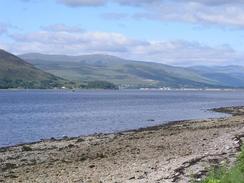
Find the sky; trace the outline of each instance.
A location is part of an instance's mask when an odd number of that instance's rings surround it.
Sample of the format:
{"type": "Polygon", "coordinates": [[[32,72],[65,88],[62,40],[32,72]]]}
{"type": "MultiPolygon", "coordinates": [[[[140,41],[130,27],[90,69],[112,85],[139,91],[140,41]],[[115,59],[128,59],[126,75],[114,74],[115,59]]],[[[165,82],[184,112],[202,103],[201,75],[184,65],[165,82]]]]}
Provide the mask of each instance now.
{"type": "Polygon", "coordinates": [[[127,0],[0,0],[0,48],[16,54],[20,54],[36,52],[40,53],[49,54],[79,55],[88,54],[107,54],[117,56],[128,59],[157,62],[166,64],[183,66],[198,65],[244,65],[244,0],[127,0]]]}

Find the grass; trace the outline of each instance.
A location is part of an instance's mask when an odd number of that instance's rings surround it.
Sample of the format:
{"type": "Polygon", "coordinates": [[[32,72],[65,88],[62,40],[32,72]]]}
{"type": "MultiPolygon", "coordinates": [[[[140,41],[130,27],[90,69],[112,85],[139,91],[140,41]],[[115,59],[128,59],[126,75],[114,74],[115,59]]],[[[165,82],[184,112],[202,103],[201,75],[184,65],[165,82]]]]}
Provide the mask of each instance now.
{"type": "Polygon", "coordinates": [[[225,167],[216,168],[210,172],[210,173],[207,178],[200,182],[203,183],[244,183],[244,147],[242,147],[242,149],[235,166],[229,169],[229,168],[225,166],[225,167]]]}
{"type": "Polygon", "coordinates": [[[90,57],[85,57],[83,56],[74,58],[74,57],[62,57],[58,58],[64,61],[61,62],[56,60],[49,56],[43,60],[41,58],[37,59],[35,56],[31,59],[30,57],[26,60],[40,68],[48,72],[58,76],[69,80],[81,82],[88,81],[106,81],[128,88],[155,87],[161,87],[166,86],[175,88],[184,87],[195,87],[199,88],[206,87],[216,87],[216,82],[187,69],[183,68],[164,65],[163,64],[142,62],[123,60],[116,58],[109,58],[106,56],[95,56],[90,57]],[[79,59],[76,61],[73,59],[79,59]]]}

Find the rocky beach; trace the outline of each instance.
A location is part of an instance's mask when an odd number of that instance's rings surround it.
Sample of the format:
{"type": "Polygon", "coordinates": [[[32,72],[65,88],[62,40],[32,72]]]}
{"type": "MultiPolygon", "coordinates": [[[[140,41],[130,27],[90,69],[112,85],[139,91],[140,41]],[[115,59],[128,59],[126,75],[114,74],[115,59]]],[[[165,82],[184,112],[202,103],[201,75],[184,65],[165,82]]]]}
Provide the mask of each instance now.
{"type": "Polygon", "coordinates": [[[228,107],[224,108],[213,109],[217,112],[223,112],[231,114],[229,117],[214,119],[196,120],[173,122],[168,124],[112,134],[96,134],[92,136],[70,138],[66,137],[58,140],[54,138],[33,143],[0,148],[0,182],[13,183],[21,182],[26,183],[72,183],[141,183],[159,183],[180,182],[185,183],[194,180],[200,180],[207,174],[211,167],[226,164],[230,167],[235,161],[241,146],[244,135],[244,107],[228,107]]]}

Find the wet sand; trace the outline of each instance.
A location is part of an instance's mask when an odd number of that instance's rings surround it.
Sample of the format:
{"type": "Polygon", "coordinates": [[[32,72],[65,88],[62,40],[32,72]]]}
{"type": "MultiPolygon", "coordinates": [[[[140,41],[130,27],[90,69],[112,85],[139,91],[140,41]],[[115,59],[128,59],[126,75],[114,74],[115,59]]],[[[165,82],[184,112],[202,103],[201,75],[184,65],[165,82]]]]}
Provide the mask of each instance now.
{"type": "Polygon", "coordinates": [[[232,114],[232,116],[224,118],[193,121],[195,120],[177,122],[173,122],[169,124],[113,134],[100,134],[86,137],[66,138],[59,140],[54,139],[46,140],[30,144],[26,144],[5,148],[0,148],[0,182],[13,183],[19,182],[28,183],[32,183],[36,182],[41,183],[104,183],[149,183],[188,182],[193,179],[199,180],[205,176],[211,166],[218,166],[222,164],[226,164],[230,166],[234,163],[238,154],[244,135],[244,107],[215,108],[215,111],[232,114]]]}

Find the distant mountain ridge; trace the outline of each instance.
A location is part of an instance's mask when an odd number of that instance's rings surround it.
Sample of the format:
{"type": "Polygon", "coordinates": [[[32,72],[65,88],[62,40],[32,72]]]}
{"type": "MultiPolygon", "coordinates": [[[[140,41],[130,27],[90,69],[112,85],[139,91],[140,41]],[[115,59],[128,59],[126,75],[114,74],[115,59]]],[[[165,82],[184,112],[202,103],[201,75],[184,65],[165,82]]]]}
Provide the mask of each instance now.
{"type": "Polygon", "coordinates": [[[195,66],[188,68],[195,72],[214,81],[219,85],[225,86],[228,87],[244,87],[244,67],[240,66],[231,65],[227,66],[195,66]]]}
{"type": "Polygon", "coordinates": [[[20,55],[21,58],[41,69],[58,76],[71,80],[80,82],[98,80],[108,81],[120,86],[127,88],[154,87],[191,88],[244,88],[244,67],[234,66],[212,66],[214,67],[207,66],[179,67],[151,62],[128,60],[114,56],[98,54],[77,56],[57,55],[50,55],[35,53],[20,55]]]}
{"type": "Polygon", "coordinates": [[[70,56],[62,55],[49,55],[32,53],[28,54],[20,55],[20,57],[30,63],[35,65],[35,66],[55,75],[74,81],[80,81],[78,82],[98,80],[108,81],[120,86],[127,88],[154,87],[170,87],[174,88],[187,87],[199,88],[210,87],[221,87],[211,80],[187,68],[177,67],[156,63],[139,61],[128,60],[113,56],[97,54],[93,55],[70,56]]]}
{"type": "Polygon", "coordinates": [[[103,63],[107,63],[117,61],[125,61],[124,59],[114,56],[101,54],[97,54],[85,55],[77,56],[59,55],[52,55],[36,53],[29,53],[20,55],[18,55],[22,58],[26,60],[31,60],[32,62],[39,61],[58,62],[65,62],[69,61],[76,62],[83,62],[88,61],[93,63],[98,61],[102,61],[103,63]]]}

